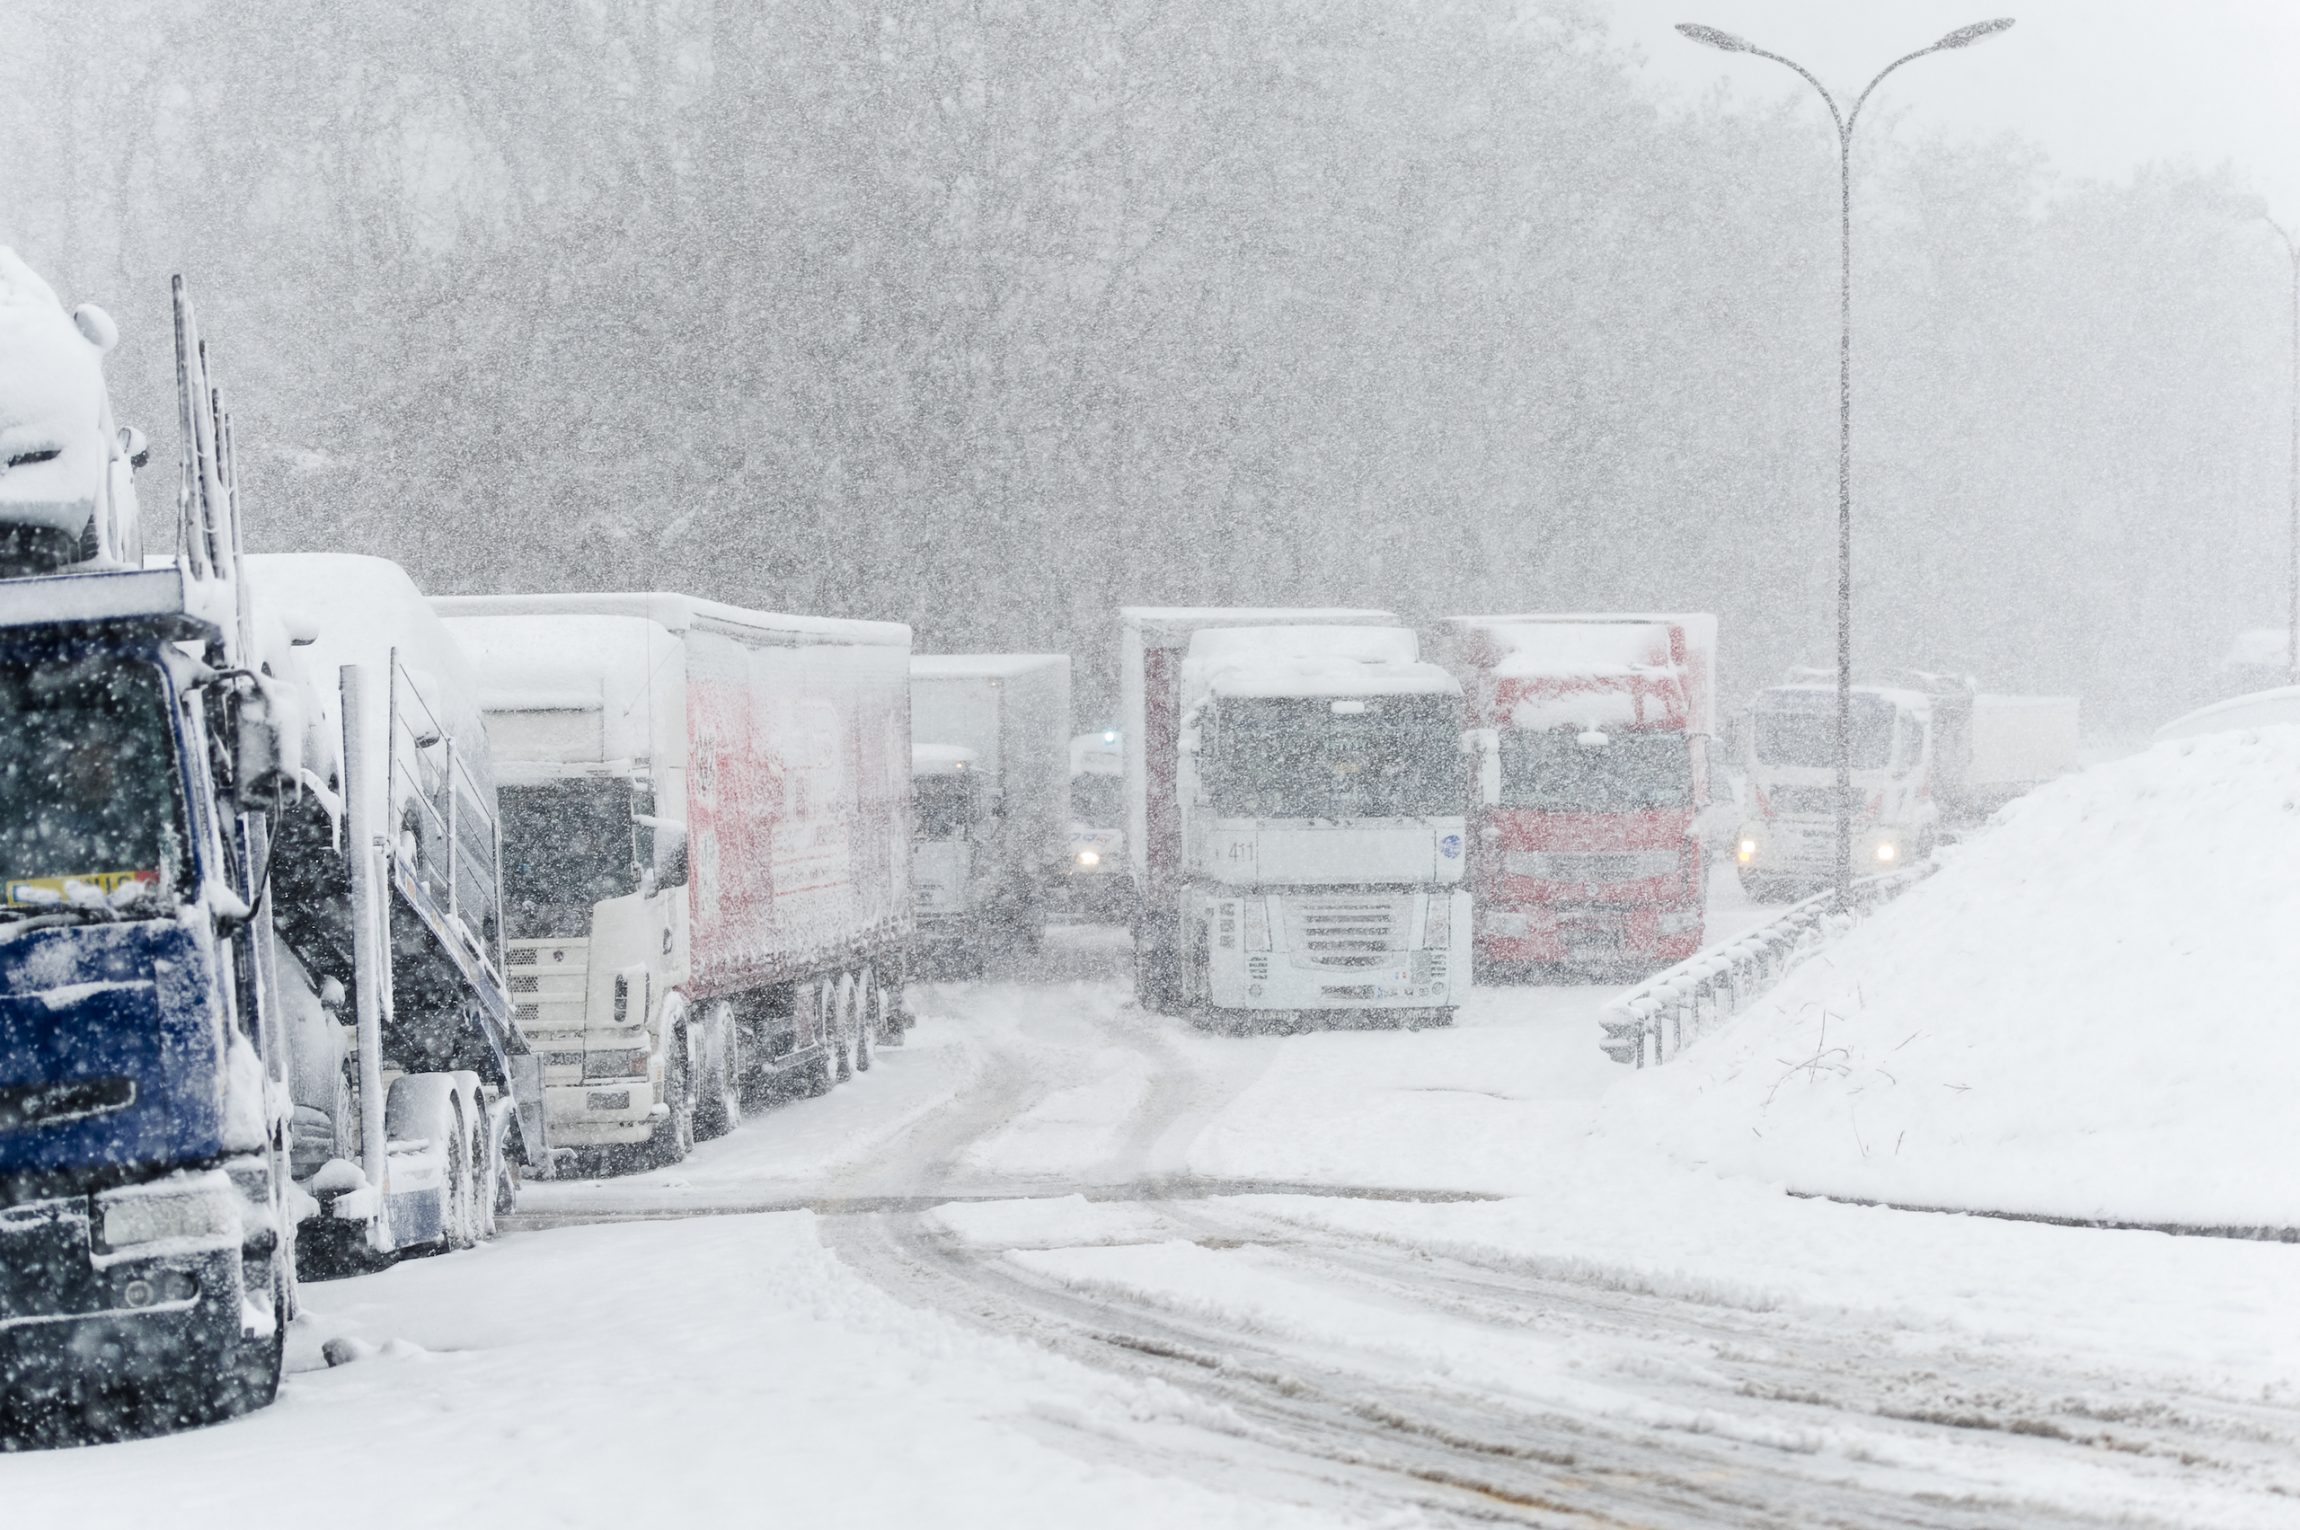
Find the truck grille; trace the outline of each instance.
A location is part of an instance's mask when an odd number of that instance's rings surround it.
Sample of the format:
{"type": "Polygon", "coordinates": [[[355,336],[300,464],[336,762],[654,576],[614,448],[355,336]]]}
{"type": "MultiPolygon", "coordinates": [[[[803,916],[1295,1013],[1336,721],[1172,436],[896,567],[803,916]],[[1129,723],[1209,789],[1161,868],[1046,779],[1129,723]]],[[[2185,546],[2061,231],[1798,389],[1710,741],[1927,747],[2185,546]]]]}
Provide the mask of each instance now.
{"type": "Polygon", "coordinates": [[[1783,785],[1765,788],[1763,794],[1767,804],[1775,814],[1807,815],[1834,815],[1837,807],[1837,791],[1833,785],[1806,786],[1783,785]]]}
{"type": "Polygon", "coordinates": [[[1288,898],[1284,901],[1288,948],[1293,954],[1330,966],[1366,966],[1380,963],[1388,953],[1407,948],[1410,936],[1411,900],[1391,895],[1288,898]]]}
{"type": "Polygon", "coordinates": [[[1554,882],[1595,885],[1643,880],[1675,874],[1683,864],[1680,852],[1673,848],[1626,851],[1578,852],[1540,851],[1511,851],[1505,857],[1505,869],[1510,875],[1554,882]]]}
{"type": "Polygon", "coordinates": [[[515,1022],[524,1034],[581,1031],[585,1021],[588,956],[588,940],[506,941],[505,960],[509,985],[514,998],[515,1022]]]}

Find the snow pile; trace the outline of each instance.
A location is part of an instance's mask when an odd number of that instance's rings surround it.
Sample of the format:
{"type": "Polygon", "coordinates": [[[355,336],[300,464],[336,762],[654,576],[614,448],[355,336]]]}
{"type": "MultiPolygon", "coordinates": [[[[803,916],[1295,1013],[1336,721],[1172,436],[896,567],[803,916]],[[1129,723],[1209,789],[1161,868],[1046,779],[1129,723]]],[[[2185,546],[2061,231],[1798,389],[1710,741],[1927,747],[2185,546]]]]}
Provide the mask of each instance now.
{"type": "Polygon", "coordinates": [[[1935,876],[1799,970],[1773,994],[1676,1064],[1626,1081],[1608,1097],[1599,1129],[1606,1138],[1655,1144],[1676,1157],[1833,1196],[2108,1221],[2229,1228],[2300,1228],[2299,977],[2291,932],[2300,927],[2300,727],[2182,739],[2063,780],[2006,809],[1993,831],[1956,852],[1935,876]]]}

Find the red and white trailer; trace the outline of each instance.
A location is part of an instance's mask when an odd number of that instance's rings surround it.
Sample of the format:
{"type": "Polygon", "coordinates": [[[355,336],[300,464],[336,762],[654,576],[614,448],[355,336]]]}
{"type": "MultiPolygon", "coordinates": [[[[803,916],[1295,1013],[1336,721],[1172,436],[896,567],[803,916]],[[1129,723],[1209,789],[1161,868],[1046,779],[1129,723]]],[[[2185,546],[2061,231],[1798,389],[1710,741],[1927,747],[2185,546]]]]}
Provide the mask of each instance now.
{"type": "Polygon", "coordinates": [[[1716,619],[1708,615],[1531,615],[1451,617],[1438,630],[1437,648],[1464,686],[1475,735],[1479,782],[1473,805],[1473,874],[1477,959],[1492,967],[1544,964],[1659,968],[1694,955],[1703,941],[1706,867],[1694,824],[1708,802],[1709,752],[1714,727],[1716,619]]]}
{"type": "Polygon", "coordinates": [[[652,1161],[677,1160],[696,1136],[730,1128],[745,1099],[783,1090],[819,1092],[868,1062],[872,1039],[900,1040],[902,968],[913,928],[910,876],[909,629],[898,625],[773,615],[672,594],[572,594],[449,598],[436,603],[478,672],[501,785],[507,965],[519,1024],[543,1059],[554,1143],[652,1161]]]}

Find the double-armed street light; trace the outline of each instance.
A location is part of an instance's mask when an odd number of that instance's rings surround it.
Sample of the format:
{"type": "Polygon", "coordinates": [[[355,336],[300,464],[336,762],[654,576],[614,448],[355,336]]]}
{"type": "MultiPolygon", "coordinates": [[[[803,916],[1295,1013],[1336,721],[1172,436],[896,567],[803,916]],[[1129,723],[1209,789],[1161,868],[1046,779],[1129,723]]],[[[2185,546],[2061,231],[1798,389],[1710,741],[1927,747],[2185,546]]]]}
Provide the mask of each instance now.
{"type": "Polygon", "coordinates": [[[1835,891],[1840,908],[1849,900],[1851,881],[1851,780],[1849,727],[1851,679],[1851,260],[1850,165],[1854,129],[1863,106],[1882,81],[1905,64],[1934,53],[1964,48],[2012,27],[2013,19],[2001,18],[1960,27],[1928,46],[1905,55],[1883,68],[1853,100],[1849,111],[1807,68],[1719,29],[1687,22],[1675,28],[1690,40],[1728,53],[1744,53],[1785,65],[1812,85],[1827,105],[1837,130],[1840,152],[1841,285],[1840,290],[1840,444],[1839,463],[1837,689],[1835,716],[1836,800],[1835,891]]]}

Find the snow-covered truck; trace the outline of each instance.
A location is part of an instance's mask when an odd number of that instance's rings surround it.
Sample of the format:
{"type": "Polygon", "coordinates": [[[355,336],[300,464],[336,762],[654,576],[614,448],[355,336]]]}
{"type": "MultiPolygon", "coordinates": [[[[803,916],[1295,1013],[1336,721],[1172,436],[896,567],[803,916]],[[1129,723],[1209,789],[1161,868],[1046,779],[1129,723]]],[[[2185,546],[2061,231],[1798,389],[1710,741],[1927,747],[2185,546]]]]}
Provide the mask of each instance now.
{"type": "Polygon", "coordinates": [[[1042,940],[1049,898],[1063,867],[1069,824],[1070,661],[1067,656],[1042,654],[913,655],[910,666],[914,796],[912,871],[919,954],[937,965],[974,973],[997,950],[1035,950],[1042,940]]]}
{"type": "Polygon", "coordinates": [[[1707,869],[1696,825],[1708,804],[1709,750],[1715,727],[1716,618],[1708,615],[1586,615],[1457,616],[1440,624],[1433,641],[1467,695],[1477,770],[1471,849],[1478,961],[1494,969],[1540,964],[1659,968],[1687,959],[1702,947],[1707,869]]]}
{"type": "MultiPolygon", "coordinates": [[[[1848,715],[1853,875],[1873,875],[1930,856],[1943,831],[1971,825],[2020,794],[2076,766],[2079,707],[2075,697],[1988,695],[1964,677],[1911,670],[1852,688],[1848,715]]],[[[1739,829],[1733,849],[1741,881],[1754,897],[1784,897],[1825,884],[1834,876],[1837,816],[1836,687],[1815,672],[1801,671],[1755,698],[1744,733],[1752,812],[1739,829]]]]}
{"type": "Polygon", "coordinates": [[[1466,795],[1462,687],[1444,668],[1421,660],[1417,636],[1381,611],[1124,609],[1120,619],[1128,845],[1137,891],[1134,927],[1137,996],[1146,1008],[1239,1026],[1324,1012],[1416,1025],[1448,1023],[1470,982],[1471,900],[1463,878],[1466,795]]]}
{"type": "Polygon", "coordinates": [[[275,964],[293,1107],[288,1144],[295,1179],[317,1207],[298,1232],[299,1265],[312,1274],[357,1270],[411,1248],[467,1246],[492,1234],[496,1215],[512,1208],[523,1168],[548,1166],[539,1061],[514,1027],[505,963],[497,790],[476,675],[408,574],[387,560],[348,554],[246,555],[243,576],[260,619],[285,631],[293,656],[275,669],[300,672],[310,703],[303,759],[325,762],[298,803],[279,813],[268,879],[274,895],[275,964]]]}
{"type": "MultiPolygon", "coordinates": [[[[66,1435],[197,1421],[264,1404],[276,1389],[298,1253],[319,1190],[356,1219],[366,1254],[449,1243],[486,1217],[454,1172],[449,1107],[482,1093],[473,1067],[425,1073],[411,1051],[387,1074],[382,1050],[393,955],[424,941],[423,920],[393,917],[410,867],[374,821],[384,804],[356,784],[391,774],[370,746],[374,708],[338,708],[328,675],[313,675],[282,616],[264,608],[241,558],[232,438],[180,279],[176,291],[176,351],[183,447],[177,555],[147,566],[130,557],[139,529],[121,520],[91,536],[15,536],[16,574],[0,585],[0,967],[0,1379],[13,1426],[66,1435]],[[360,1126],[298,1189],[292,1140],[305,1034],[288,975],[331,921],[363,1001],[328,1094],[349,1096],[360,1126]]],[[[482,982],[455,994],[409,994],[400,1019],[419,1024],[437,997],[459,1027],[492,993],[482,982]]],[[[53,498],[0,496],[0,525],[56,529],[53,498]]],[[[39,457],[47,426],[0,419],[0,442],[39,457]]],[[[500,1055],[486,1063],[500,1082],[513,1070],[500,1055]]],[[[356,698],[364,672],[343,673],[356,698]]]]}
{"type": "Polygon", "coordinates": [[[901,1041],[903,970],[914,926],[910,879],[909,629],[899,625],[767,614],[671,593],[469,596],[434,602],[477,667],[502,784],[507,950],[518,1024],[542,1057],[553,1142],[616,1167],[681,1159],[697,1137],[730,1130],[747,1101],[793,1092],[820,1093],[869,1063],[873,1041],[901,1041]]]}

